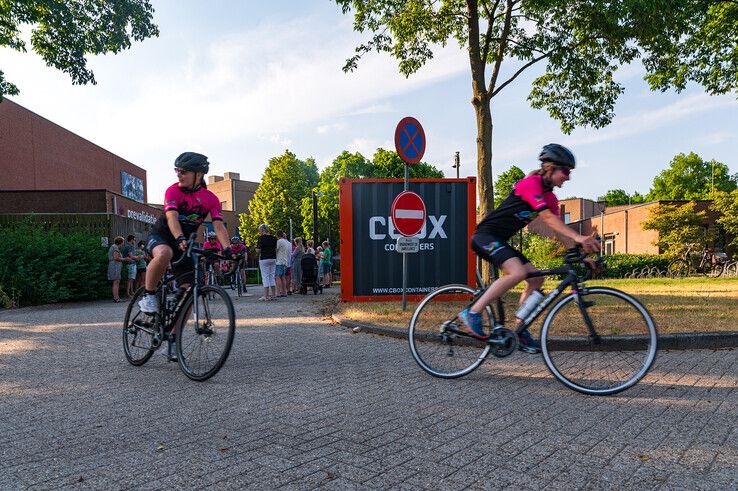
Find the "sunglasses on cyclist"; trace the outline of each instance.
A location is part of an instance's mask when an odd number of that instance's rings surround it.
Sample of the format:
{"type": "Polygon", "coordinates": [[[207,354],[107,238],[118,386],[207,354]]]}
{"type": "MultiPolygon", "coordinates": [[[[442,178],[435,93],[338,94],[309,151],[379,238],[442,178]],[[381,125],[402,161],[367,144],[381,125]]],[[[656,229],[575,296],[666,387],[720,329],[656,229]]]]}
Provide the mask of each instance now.
{"type": "Polygon", "coordinates": [[[180,175],[184,175],[192,171],[182,169],[178,168],[174,168],[174,170],[175,174],[180,175]]]}
{"type": "Polygon", "coordinates": [[[569,177],[571,172],[571,169],[567,167],[558,167],[558,171],[559,170],[567,177],[569,177]]]}

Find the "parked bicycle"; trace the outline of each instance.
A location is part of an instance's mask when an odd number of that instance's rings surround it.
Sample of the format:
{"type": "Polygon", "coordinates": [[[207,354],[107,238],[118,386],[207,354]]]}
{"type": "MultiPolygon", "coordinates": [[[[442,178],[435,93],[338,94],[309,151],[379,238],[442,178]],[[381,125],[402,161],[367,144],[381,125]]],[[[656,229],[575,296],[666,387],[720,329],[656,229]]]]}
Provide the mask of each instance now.
{"type": "Polygon", "coordinates": [[[139,289],[132,298],[125,314],[123,333],[124,352],[127,359],[134,366],[144,365],[163,343],[167,342],[167,356],[170,361],[176,360],[186,376],[195,381],[204,381],[215,375],[227,360],[232,346],[235,330],[235,312],[230,296],[219,286],[202,284],[199,255],[214,258],[218,253],[208,249],[195,248],[194,235],[189,239],[187,251],[172,266],[189,259],[194,262],[194,272],[165,276],[157,287],[156,296],[159,302],[159,312],[153,315],[142,312],[137,302],[144,293],[144,288],[139,289]],[[181,284],[192,283],[188,288],[175,288],[175,284],[181,284]],[[176,357],[171,353],[176,344],[176,357]]]}
{"type": "MultiPolygon", "coordinates": [[[[552,304],[543,322],[541,334],[541,346],[545,363],[556,379],[573,390],[590,395],[605,395],[614,394],[633,386],[647,373],[655,358],[657,349],[657,331],[652,316],[638,300],[620,290],[598,286],[589,287],[584,283],[591,278],[592,272],[580,273],[586,255],[579,247],[568,250],[564,257],[564,266],[531,273],[529,277],[565,275],[563,279],[520,324],[515,331],[505,327],[505,313],[501,299],[497,301],[496,309],[486,307],[485,331],[490,334],[488,340],[478,340],[466,332],[457,314],[484,293],[485,288],[474,288],[459,284],[446,285],[429,294],[420,302],[411,319],[409,327],[409,345],[413,357],[420,367],[433,376],[444,378],[456,378],[469,374],[481,365],[490,353],[497,357],[508,357],[517,348],[517,334],[528,328],[552,304]],[[568,287],[571,292],[556,301],[568,287]]],[[[483,284],[477,271],[478,283],[483,284]]],[[[600,256],[597,263],[603,264],[600,256]]]]}
{"type": "Polygon", "coordinates": [[[698,244],[685,244],[687,248],[683,256],[673,260],[668,265],[667,270],[670,277],[675,278],[683,278],[695,274],[701,274],[711,277],[718,277],[722,274],[728,259],[727,254],[719,252],[713,252],[712,248],[705,247],[699,252],[695,250],[698,244]]]}

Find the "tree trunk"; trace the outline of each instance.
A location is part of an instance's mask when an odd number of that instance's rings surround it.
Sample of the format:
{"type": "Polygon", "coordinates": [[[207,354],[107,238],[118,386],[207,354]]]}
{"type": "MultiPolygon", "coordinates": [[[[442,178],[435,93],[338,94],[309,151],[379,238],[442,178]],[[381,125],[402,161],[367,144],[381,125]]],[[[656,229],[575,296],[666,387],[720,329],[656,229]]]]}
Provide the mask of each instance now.
{"type": "MultiPolygon", "coordinates": [[[[477,170],[478,178],[477,185],[479,201],[479,215],[484,216],[494,208],[494,198],[491,165],[492,120],[491,116],[490,99],[487,90],[485,73],[486,59],[482,59],[479,41],[479,17],[477,0],[467,0],[467,12],[469,35],[469,55],[472,78],[472,104],[474,108],[477,122],[477,170]]],[[[491,270],[487,261],[482,261],[482,277],[487,285],[491,280],[491,270]]]]}
{"type": "Polygon", "coordinates": [[[489,101],[485,97],[481,104],[474,104],[477,124],[477,162],[479,205],[479,215],[483,217],[494,208],[494,196],[492,172],[491,166],[492,148],[492,123],[491,110],[489,101]]]}

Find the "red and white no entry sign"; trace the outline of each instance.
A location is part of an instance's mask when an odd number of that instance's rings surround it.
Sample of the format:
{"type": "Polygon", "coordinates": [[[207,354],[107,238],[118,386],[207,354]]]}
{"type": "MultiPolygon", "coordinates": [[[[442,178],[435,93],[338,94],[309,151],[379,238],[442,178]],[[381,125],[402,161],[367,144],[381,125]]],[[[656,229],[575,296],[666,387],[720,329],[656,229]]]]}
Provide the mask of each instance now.
{"type": "Polygon", "coordinates": [[[426,219],[426,207],[421,197],[416,193],[409,191],[402,191],[395,199],[392,205],[391,212],[391,219],[396,230],[402,235],[408,237],[412,237],[421,231],[426,219]]]}

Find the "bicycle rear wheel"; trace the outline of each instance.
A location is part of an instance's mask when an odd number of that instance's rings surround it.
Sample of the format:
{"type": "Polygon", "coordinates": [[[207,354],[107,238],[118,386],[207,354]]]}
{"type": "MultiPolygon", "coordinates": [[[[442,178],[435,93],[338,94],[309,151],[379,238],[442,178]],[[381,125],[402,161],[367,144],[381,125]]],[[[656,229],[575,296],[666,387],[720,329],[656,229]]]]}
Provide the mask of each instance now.
{"type": "Polygon", "coordinates": [[[222,288],[215,286],[201,286],[197,298],[192,294],[184,303],[178,324],[179,328],[176,336],[178,360],[180,367],[188,378],[198,381],[204,381],[216,374],[224,364],[231,350],[235,331],[235,317],[234,308],[230,297],[222,288]],[[200,319],[195,320],[195,301],[197,301],[197,312],[200,319]]]}
{"type": "Polygon", "coordinates": [[[543,323],[541,342],[544,359],[551,373],[566,386],[581,393],[592,395],[605,395],[614,394],[635,385],[647,372],[655,359],[657,346],[657,333],[654,321],[644,306],[631,296],[618,290],[604,287],[591,287],[563,298],[553,306],[543,323]],[[599,339],[592,338],[588,325],[596,332],[599,339]]]}
{"type": "MultiPolygon", "coordinates": [[[[490,350],[490,345],[483,341],[462,333],[463,328],[457,314],[471,303],[475,295],[475,290],[465,285],[447,285],[429,294],[421,301],[411,319],[408,333],[410,350],[414,359],[422,369],[434,376],[442,378],[457,378],[472,372],[484,361],[490,350]]],[[[485,331],[490,333],[492,322],[491,313],[489,309],[485,321],[485,331]]]]}
{"type": "Polygon", "coordinates": [[[717,263],[713,264],[709,263],[711,264],[706,264],[703,273],[706,276],[716,278],[722,275],[724,268],[724,263],[717,263]]]}
{"type": "Polygon", "coordinates": [[[140,366],[146,363],[151,357],[158,346],[159,328],[153,317],[143,313],[138,306],[138,302],[141,298],[144,292],[144,288],[140,288],[133,296],[127,308],[124,319],[123,338],[124,353],[128,362],[135,366],[140,366]]]}

